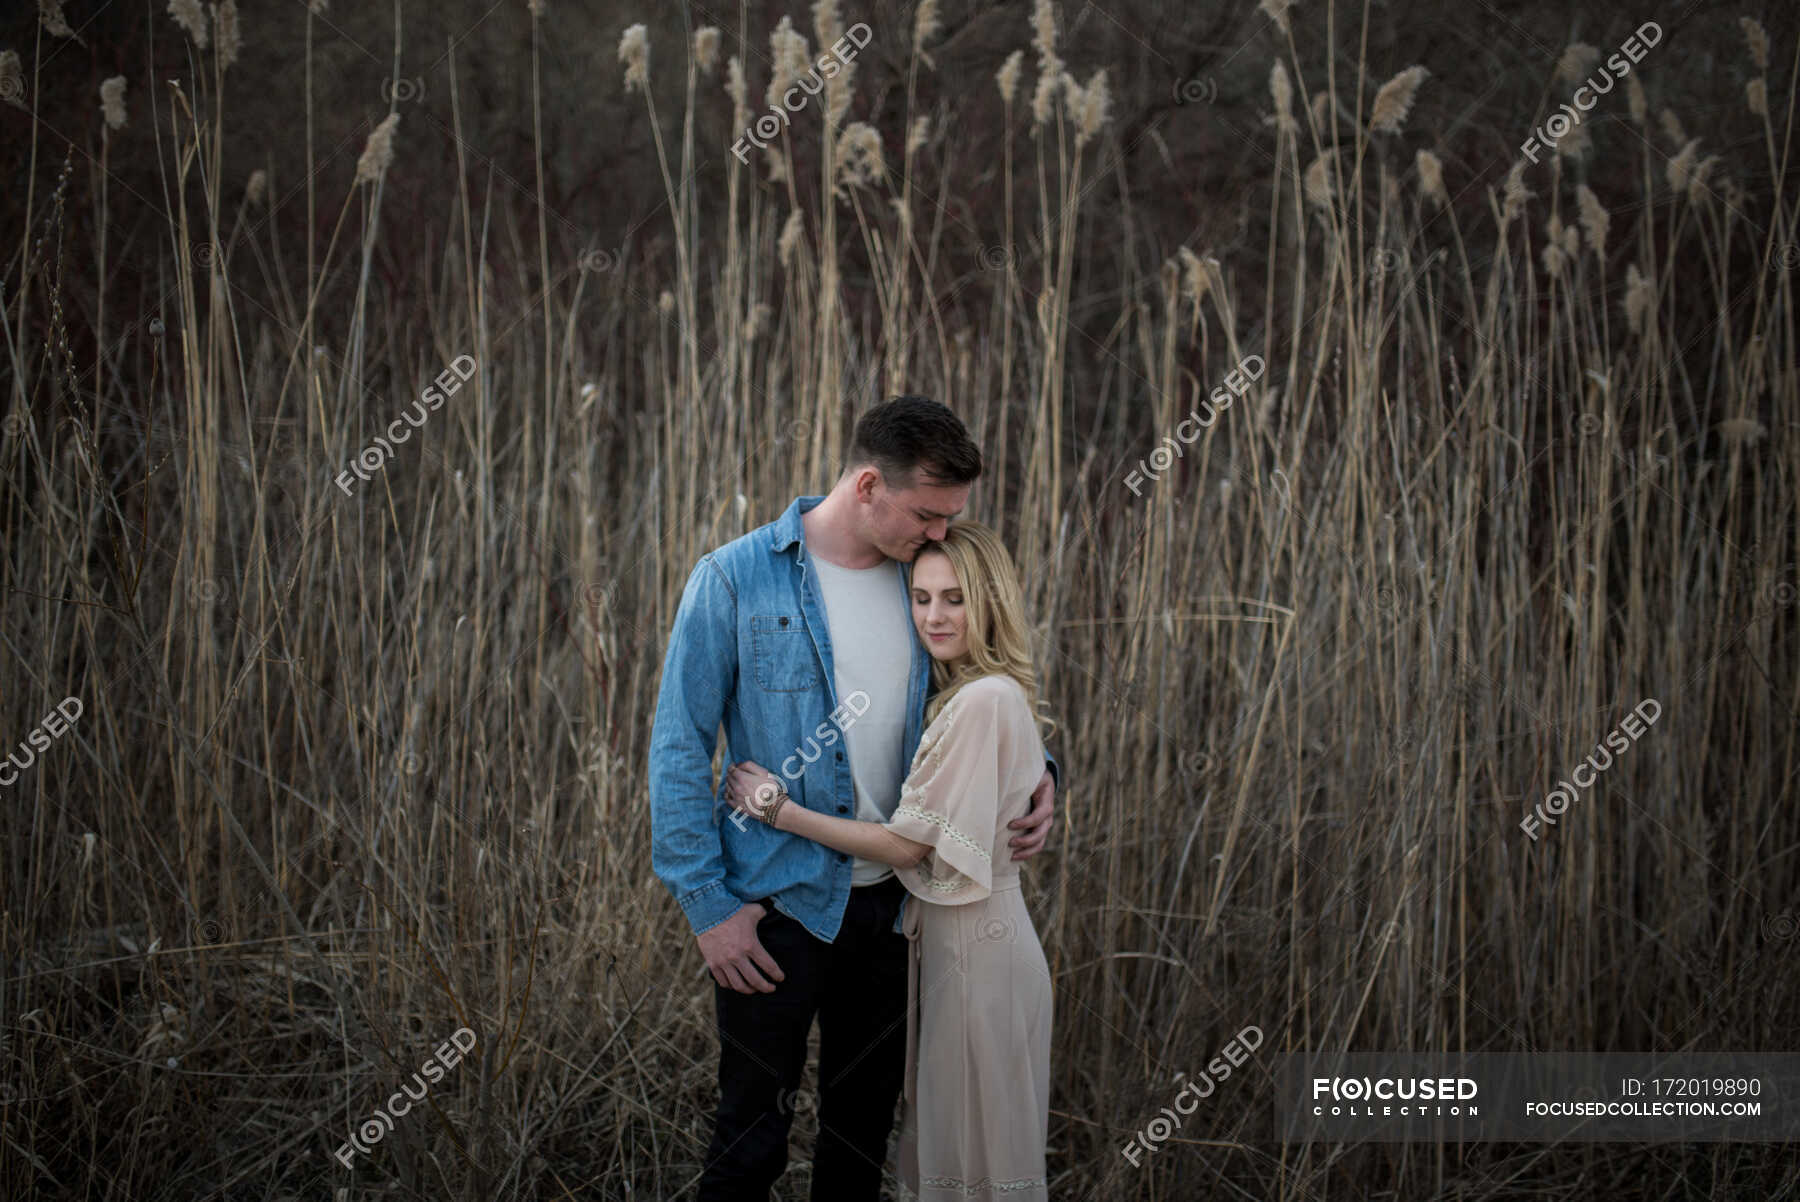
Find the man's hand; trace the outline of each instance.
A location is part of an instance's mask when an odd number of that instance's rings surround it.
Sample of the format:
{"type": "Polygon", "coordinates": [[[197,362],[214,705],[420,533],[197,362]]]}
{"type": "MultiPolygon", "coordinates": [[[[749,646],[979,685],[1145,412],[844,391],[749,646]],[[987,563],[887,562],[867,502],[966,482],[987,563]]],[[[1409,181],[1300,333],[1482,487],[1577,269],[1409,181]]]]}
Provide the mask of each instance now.
{"type": "Polygon", "coordinates": [[[1053,818],[1055,780],[1047,768],[1032,795],[1032,808],[1024,815],[1008,823],[1008,828],[1023,831],[1009,840],[1014,862],[1026,860],[1040,851],[1047,839],[1053,818]]]}
{"type": "Polygon", "coordinates": [[[696,936],[704,959],[715,981],[720,985],[741,993],[773,992],[775,988],[761,973],[765,973],[776,982],[784,981],[784,974],[757,938],[756,925],[768,911],[759,902],[747,903],[729,918],[696,936]]]}

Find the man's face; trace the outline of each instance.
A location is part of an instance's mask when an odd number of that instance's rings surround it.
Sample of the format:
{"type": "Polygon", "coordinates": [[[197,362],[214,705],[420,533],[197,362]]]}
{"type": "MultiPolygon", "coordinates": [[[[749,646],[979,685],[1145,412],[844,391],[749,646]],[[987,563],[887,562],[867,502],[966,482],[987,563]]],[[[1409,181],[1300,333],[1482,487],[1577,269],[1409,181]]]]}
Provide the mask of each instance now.
{"type": "Polygon", "coordinates": [[[926,541],[943,539],[950,520],[964,508],[971,486],[921,483],[902,489],[889,488],[872,468],[868,470],[873,479],[868,514],[866,536],[887,558],[910,563],[926,541]]]}

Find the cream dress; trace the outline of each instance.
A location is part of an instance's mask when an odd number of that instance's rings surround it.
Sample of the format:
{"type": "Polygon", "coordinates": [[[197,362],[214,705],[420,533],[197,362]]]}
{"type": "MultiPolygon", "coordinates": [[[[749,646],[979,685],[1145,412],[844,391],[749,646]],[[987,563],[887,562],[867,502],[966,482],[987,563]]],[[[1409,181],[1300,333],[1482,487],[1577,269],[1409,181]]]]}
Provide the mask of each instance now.
{"type": "Polygon", "coordinates": [[[931,1202],[1005,1199],[1011,1202],[1045,1199],[1052,991],[1045,957],[1020,892],[1018,866],[1011,858],[1006,824],[1025,813],[1045,767],[1045,752],[1021,686],[1008,675],[988,675],[962,687],[923,734],[888,829],[934,848],[916,867],[895,870],[908,891],[904,927],[910,946],[905,1114],[898,1148],[903,1198],[931,1202]]]}

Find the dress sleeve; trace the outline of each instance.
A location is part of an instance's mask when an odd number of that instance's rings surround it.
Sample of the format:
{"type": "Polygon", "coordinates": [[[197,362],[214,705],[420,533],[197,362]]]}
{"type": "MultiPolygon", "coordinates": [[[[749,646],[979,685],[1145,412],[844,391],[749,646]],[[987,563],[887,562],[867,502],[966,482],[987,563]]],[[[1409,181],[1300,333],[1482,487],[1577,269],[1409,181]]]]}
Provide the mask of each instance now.
{"type": "Polygon", "coordinates": [[[908,891],[931,903],[957,905],[980,901],[991,895],[992,859],[1000,797],[1005,785],[1002,697],[996,690],[964,688],[945,708],[920,742],[888,829],[901,836],[933,847],[915,867],[894,869],[908,891]]]}

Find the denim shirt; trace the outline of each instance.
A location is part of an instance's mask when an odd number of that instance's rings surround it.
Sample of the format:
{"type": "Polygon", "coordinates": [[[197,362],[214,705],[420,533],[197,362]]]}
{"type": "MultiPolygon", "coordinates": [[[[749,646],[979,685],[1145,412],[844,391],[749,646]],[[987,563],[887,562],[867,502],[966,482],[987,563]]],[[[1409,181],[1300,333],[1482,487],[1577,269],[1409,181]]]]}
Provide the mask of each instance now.
{"type": "MultiPolygon", "coordinates": [[[[785,776],[793,804],[840,818],[854,814],[854,779],[842,744],[829,629],[816,581],[810,575],[801,516],[825,499],[822,495],[797,497],[779,518],[701,557],[686,583],[667,645],[650,745],[650,789],[653,872],[671,892],[697,936],[733,915],[744,903],[766,897],[824,942],[835,940],[851,890],[852,856],[734,813],[711,766],[719,729],[725,728],[729,763],[749,760],[785,776]]],[[[912,638],[906,720],[897,769],[904,780],[921,737],[932,660],[915,634],[912,638]]],[[[895,584],[911,613],[909,572],[895,561],[895,584]]],[[[906,897],[892,929],[903,930],[906,897]]]]}

